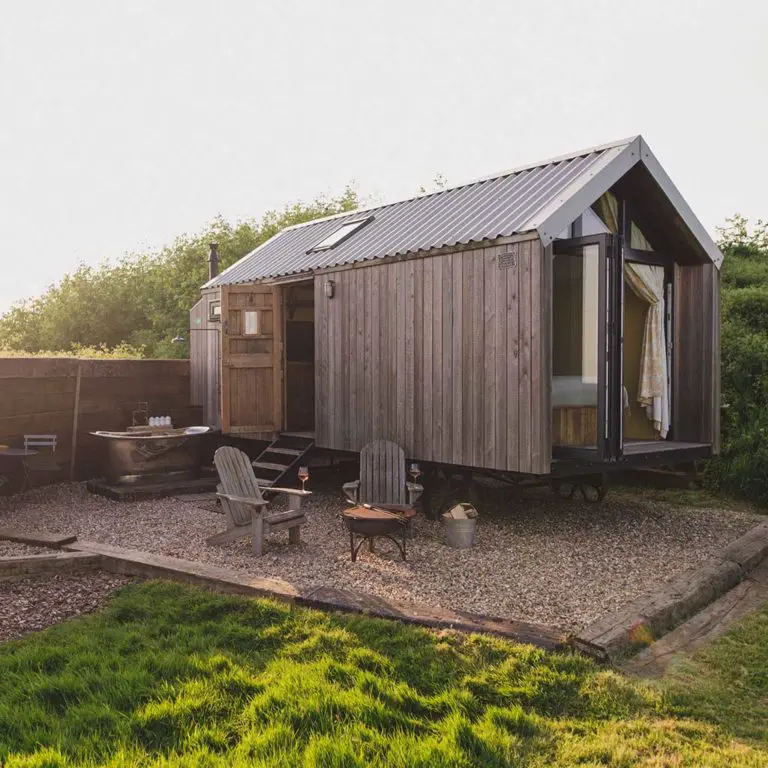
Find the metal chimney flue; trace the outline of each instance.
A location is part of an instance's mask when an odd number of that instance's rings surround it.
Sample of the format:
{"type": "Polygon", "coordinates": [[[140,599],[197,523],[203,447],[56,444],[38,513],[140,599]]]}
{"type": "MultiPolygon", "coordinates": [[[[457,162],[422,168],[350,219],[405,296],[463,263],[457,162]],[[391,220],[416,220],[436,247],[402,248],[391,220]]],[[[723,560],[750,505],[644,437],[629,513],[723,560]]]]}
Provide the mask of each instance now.
{"type": "Polygon", "coordinates": [[[208,262],[209,270],[208,268],[209,280],[215,278],[218,274],[218,262],[219,258],[218,253],[218,243],[209,243],[210,251],[208,262]]]}

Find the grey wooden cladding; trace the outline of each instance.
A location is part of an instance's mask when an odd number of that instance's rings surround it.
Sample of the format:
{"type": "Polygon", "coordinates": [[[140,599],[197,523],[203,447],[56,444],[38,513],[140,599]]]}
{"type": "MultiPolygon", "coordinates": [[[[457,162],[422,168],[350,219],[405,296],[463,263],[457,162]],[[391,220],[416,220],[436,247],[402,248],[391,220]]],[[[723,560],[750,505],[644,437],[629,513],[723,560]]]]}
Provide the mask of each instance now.
{"type": "Polygon", "coordinates": [[[203,407],[203,420],[205,424],[217,428],[221,428],[220,389],[220,321],[211,321],[211,304],[219,302],[219,289],[203,292],[201,299],[190,311],[190,367],[192,404],[203,407]]]}
{"type": "Polygon", "coordinates": [[[403,446],[408,457],[420,460],[534,473],[549,473],[551,456],[549,396],[550,282],[550,257],[535,237],[515,242],[402,261],[355,268],[315,277],[316,349],[316,434],[319,447],[357,451],[374,439],[389,439],[403,446]],[[514,254],[516,267],[499,268],[499,256],[514,254]],[[334,281],[334,298],[325,296],[324,283],[334,281]]]}
{"type": "Polygon", "coordinates": [[[720,437],[720,273],[712,263],[692,266],[675,265],[674,302],[673,419],[674,440],[712,443],[714,453],[719,453],[720,437]]]}

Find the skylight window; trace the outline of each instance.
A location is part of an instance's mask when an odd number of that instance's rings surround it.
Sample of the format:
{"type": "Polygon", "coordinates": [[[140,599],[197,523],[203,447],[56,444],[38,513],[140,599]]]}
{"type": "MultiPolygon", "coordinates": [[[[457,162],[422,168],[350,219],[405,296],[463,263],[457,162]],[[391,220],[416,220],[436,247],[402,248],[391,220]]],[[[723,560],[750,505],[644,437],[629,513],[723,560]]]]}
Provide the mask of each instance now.
{"type": "Polygon", "coordinates": [[[349,237],[355,232],[371,221],[373,217],[364,218],[344,223],[335,231],[310,249],[307,253],[331,249],[349,237]]]}

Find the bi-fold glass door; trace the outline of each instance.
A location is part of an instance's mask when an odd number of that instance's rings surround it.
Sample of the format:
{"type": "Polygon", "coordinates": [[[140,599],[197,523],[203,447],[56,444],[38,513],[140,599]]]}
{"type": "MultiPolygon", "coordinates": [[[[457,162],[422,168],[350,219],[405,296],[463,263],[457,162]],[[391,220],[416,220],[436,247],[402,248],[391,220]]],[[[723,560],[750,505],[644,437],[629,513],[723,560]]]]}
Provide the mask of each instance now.
{"type": "Polygon", "coordinates": [[[552,422],[553,456],[557,458],[573,457],[596,461],[615,461],[622,454],[622,371],[623,273],[621,252],[613,235],[602,234],[592,236],[555,241],[553,248],[552,283],[552,422]]]}

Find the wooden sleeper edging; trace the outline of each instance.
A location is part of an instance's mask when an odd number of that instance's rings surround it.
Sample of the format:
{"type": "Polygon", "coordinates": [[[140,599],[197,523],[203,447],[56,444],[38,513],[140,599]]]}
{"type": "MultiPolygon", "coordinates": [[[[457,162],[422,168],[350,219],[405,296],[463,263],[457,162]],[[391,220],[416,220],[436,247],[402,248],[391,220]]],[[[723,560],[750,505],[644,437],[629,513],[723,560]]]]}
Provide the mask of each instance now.
{"type": "Polygon", "coordinates": [[[102,559],[100,555],[89,552],[58,552],[54,554],[43,554],[0,558],[0,579],[15,579],[38,575],[60,573],[72,573],[98,569],[102,567],[102,559]]]}
{"type": "Polygon", "coordinates": [[[0,540],[3,540],[35,546],[40,546],[54,548],[61,548],[76,541],[76,535],[54,533],[43,531],[22,532],[14,529],[4,528],[0,528],[0,540]]]}
{"type": "Polygon", "coordinates": [[[327,587],[313,588],[303,592],[286,581],[264,578],[253,578],[239,572],[185,560],[88,541],[77,541],[66,548],[99,555],[103,568],[117,573],[147,578],[169,579],[222,592],[257,597],[265,597],[325,610],[352,612],[434,628],[491,634],[553,650],[566,647],[565,634],[556,628],[504,619],[450,611],[434,607],[392,602],[372,595],[327,587]]]}
{"type": "Polygon", "coordinates": [[[244,574],[215,566],[94,542],[82,540],[68,546],[69,549],[96,554],[100,556],[105,569],[121,574],[153,579],[168,579],[229,593],[262,597],[269,597],[287,602],[293,602],[299,593],[292,585],[281,580],[265,578],[254,578],[244,574]]]}
{"type": "Polygon", "coordinates": [[[316,608],[355,613],[396,620],[435,629],[450,629],[459,631],[498,635],[522,643],[532,644],[552,651],[566,647],[567,641],[565,633],[554,627],[507,619],[492,617],[409,603],[401,603],[365,593],[328,587],[319,587],[308,591],[297,598],[297,603],[316,608]]]}
{"type": "Polygon", "coordinates": [[[694,571],[682,574],[653,594],[641,596],[590,624],[573,638],[573,645],[588,653],[604,658],[612,658],[646,646],[726,593],[741,582],[768,554],[768,523],[760,523],[694,571]]]}

